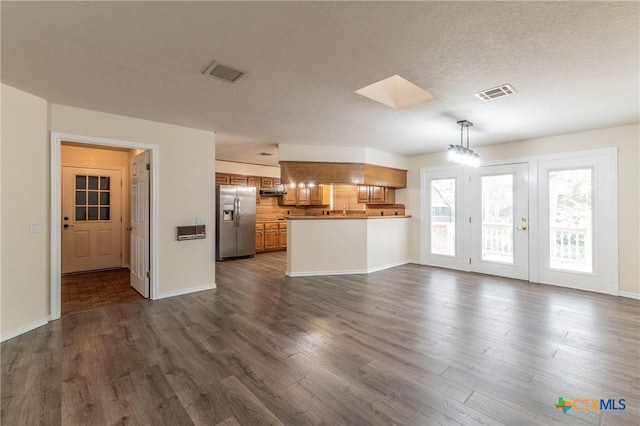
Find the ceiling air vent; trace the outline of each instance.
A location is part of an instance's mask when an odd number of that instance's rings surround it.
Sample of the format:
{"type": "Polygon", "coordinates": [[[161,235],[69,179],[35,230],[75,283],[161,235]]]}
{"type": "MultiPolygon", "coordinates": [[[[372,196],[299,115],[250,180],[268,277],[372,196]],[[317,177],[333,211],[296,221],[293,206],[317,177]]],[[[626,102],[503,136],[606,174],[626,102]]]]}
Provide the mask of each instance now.
{"type": "Polygon", "coordinates": [[[249,74],[247,71],[242,70],[238,69],[228,66],[214,60],[209,67],[202,74],[225,81],[233,84],[237,83],[249,74]]]}
{"type": "Polygon", "coordinates": [[[482,91],[474,94],[474,95],[484,101],[488,101],[517,93],[513,87],[508,84],[505,84],[500,86],[482,91]]]}

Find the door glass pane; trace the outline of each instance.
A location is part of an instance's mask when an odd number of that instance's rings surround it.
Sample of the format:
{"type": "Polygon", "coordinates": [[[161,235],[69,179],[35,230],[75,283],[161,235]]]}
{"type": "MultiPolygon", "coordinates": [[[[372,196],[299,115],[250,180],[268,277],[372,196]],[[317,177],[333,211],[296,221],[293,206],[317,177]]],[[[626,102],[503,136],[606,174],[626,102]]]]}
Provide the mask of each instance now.
{"type": "Polygon", "coordinates": [[[100,189],[102,190],[106,190],[110,189],[110,177],[100,177],[100,189]]]}
{"type": "Polygon", "coordinates": [[[86,189],[86,182],[87,176],[83,175],[76,175],[76,189],[86,189]]]}
{"type": "Polygon", "coordinates": [[[440,179],[431,180],[431,253],[455,256],[456,252],[455,239],[456,232],[455,225],[456,178],[440,179]]]}
{"type": "Polygon", "coordinates": [[[511,173],[506,175],[483,176],[481,181],[482,195],[482,260],[514,264],[513,223],[514,185],[514,177],[511,173]]]}
{"type": "Polygon", "coordinates": [[[98,192],[96,191],[89,191],[88,194],[88,204],[91,205],[98,205],[98,192]]]}
{"type": "Polygon", "coordinates": [[[553,171],[549,172],[549,183],[550,263],[550,268],[581,272],[593,272],[593,238],[592,221],[593,215],[592,206],[593,196],[592,169],[587,169],[553,171]]]}
{"type": "Polygon", "coordinates": [[[78,221],[85,221],[87,220],[86,213],[86,208],[84,207],[76,207],[75,212],[75,220],[78,221]]]}
{"type": "Polygon", "coordinates": [[[98,220],[98,207],[89,207],[88,210],[88,220],[98,220]]]}
{"type": "Polygon", "coordinates": [[[98,188],[98,176],[89,176],[88,179],[88,188],[93,190],[97,190],[98,188]]]}
{"type": "Polygon", "coordinates": [[[86,205],[86,192],[84,191],[76,191],[76,205],[86,205]]]}
{"type": "Polygon", "coordinates": [[[110,197],[110,193],[108,192],[100,192],[100,205],[105,206],[105,205],[109,205],[110,197]]]}
{"type": "Polygon", "coordinates": [[[110,220],[110,207],[100,207],[100,220],[105,220],[103,221],[110,220]]]}

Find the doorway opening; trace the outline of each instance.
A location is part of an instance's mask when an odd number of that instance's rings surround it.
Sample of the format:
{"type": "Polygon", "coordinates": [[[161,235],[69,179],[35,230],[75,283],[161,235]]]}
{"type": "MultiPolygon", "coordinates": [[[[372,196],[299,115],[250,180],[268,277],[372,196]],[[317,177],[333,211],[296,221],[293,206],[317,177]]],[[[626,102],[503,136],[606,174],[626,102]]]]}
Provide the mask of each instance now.
{"type": "MultiPolygon", "coordinates": [[[[62,175],[61,288],[61,313],[66,314],[126,302],[144,299],[148,292],[142,287],[139,291],[131,285],[131,211],[132,198],[132,180],[131,164],[145,157],[136,150],[116,147],[97,146],[63,142],[61,148],[62,175]]],[[[148,190],[143,196],[148,197],[148,190]]]]}
{"type": "Polygon", "coordinates": [[[51,319],[57,319],[62,314],[77,312],[113,304],[153,298],[156,293],[157,279],[150,279],[155,276],[157,251],[154,245],[157,233],[158,188],[155,180],[158,158],[156,145],[57,133],[52,135],[51,178],[51,319]]]}

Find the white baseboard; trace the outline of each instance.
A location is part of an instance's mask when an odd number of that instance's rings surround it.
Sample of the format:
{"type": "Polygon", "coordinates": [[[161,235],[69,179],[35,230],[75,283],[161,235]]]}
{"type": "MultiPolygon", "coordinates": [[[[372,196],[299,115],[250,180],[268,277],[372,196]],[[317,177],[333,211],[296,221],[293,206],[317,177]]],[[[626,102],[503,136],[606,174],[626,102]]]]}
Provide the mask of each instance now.
{"type": "Polygon", "coordinates": [[[0,338],[0,342],[4,342],[18,336],[33,330],[47,324],[50,320],[49,316],[44,319],[35,322],[27,325],[11,332],[1,336],[0,338]]]}
{"type": "Polygon", "coordinates": [[[367,269],[367,273],[370,273],[384,270],[399,266],[404,265],[411,262],[408,260],[404,260],[396,262],[393,263],[375,267],[367,269]]]}
{"type": "Polygon", "coordinates": [[[353,270],[331,271],[321,271],[299,272],[288,272],[290,271],[285,272],[285,275],[291,277],[319,276],[340,275],[366,274],[368,274],[367,270],[362,270],[353,270]]]}
{"type": "Polygon", "coordinates": [[[158,300],[178,296],[185,295],[198,292],[215,289],[217,288],[216,283],[213,284],[196,287],[167,292],[158,294],[155,298],[155,300],[158,300]]]}
{"type": "Polygon", "coordinates": [[[633,299],[640,300],[640,294],[635,293],[625,292],[620,291],[619,294],[620,297],[624,297],[633,299]]]}

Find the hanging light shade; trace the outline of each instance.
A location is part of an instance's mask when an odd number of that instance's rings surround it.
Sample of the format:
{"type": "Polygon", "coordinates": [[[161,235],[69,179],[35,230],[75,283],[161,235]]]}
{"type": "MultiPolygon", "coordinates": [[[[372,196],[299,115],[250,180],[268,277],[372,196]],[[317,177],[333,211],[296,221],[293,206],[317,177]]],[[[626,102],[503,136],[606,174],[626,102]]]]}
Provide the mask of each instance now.
{"type": "Polygon", "coordinates": [[[461,120],[456,123],[460,125],[461,133],[460,145],[450,145],[448,152],[448,161],[472,167],[479,167],[480,163],[480,156],[469,148],[469,128],[474,124],[466,120],[461,120]],[[464,135],[464,129],[467,128],[467,135],[466,148],[463,143],[464,135]]]}

